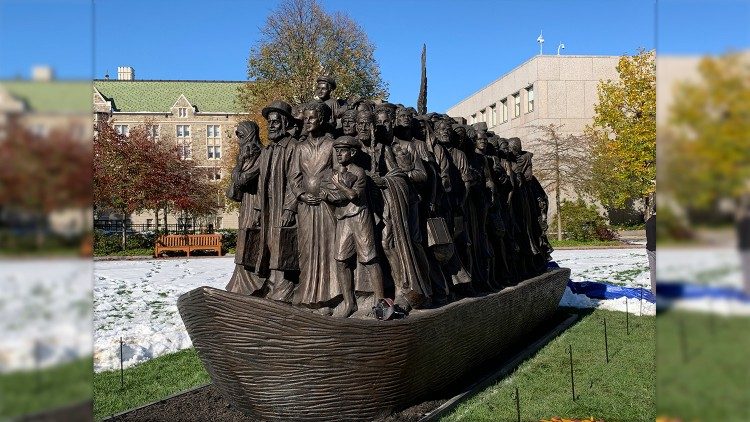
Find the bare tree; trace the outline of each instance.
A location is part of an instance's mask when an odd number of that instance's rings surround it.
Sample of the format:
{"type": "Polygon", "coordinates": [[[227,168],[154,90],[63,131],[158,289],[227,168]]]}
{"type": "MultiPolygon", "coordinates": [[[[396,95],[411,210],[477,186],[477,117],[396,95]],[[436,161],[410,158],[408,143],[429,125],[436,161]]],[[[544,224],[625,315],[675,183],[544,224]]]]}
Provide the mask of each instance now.
{"type": "Polygon", "coordinates": [[[535,131],[536,136],[533,140],[534,162],[534,173],[545,191],[554,190],[555,194],[557,234],[557,239],[562,240],[563,227],[560,209],[561,201],[561,192],[566,189],[579,195],[582,194],[582,188],[589,179],[591,165],[589,160],[590,142],[586,135],[562,134],[563,125],[557,124],[531,126],[535,131]]]}

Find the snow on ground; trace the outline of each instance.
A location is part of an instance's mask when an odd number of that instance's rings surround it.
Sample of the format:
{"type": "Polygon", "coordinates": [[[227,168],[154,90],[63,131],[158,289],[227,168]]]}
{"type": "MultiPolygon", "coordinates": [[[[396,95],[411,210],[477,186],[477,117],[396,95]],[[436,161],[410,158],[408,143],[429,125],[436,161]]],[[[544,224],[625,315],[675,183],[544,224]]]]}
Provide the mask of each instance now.
{"type": "MultiPolygon", "coordinates": [[[[657,254],[657,262],[658,282],[663,283],[675,282],[729,288],[739,290],[743,288],[739,254],[737,249],[728,247],[708,248],[659,248],[657,254]]],[[[677,300],[663,303],[667,306],[671,306],[678,309],[738,316],[750,316],[750,300],[742,301],[734,299],[728,299],[708,297],[677,300]]]]}
{"type": "Polygon", "coordinates": [[[200,258],[124,261],[96,261],[94,267],[94,369],[98,371],[120,368],[120,337],[123,342],[123,366],[127,367],[169,353],[190,347],[191,343],[178,312],[176,304],[180,295],[197,287],[208,286],[224,289],[234,269],[234,257],[200,258]]]}
{"type": "MultiPolygon", "coordinates": [[[[122,336],[124,368],[153,358],[192,346],[176,307],[177,298],[183,293],[200,286],[224,288],[230,277],[234,267],[233,257],[159,260],[119,261],[97,261],[94,266],[94,366],[96,371],[100,371],[119,368],[120,340],[122,336]]],[[[554,252],[553,257],[562,266],[571,267],[573,280],[603,281],[632,286],[648,285],[648,270],[645,250],[635,249],[599,250],[564,250],[554,252]]],[[[583,307],[598,306],[605,309],[625,310],[624,299],[599,301],[589,299],[582,295],[573,295],[567,288],[562,304],[575,303],[583,307]]],[[[630,312],[639,313],[639,302],[631,299],[628,305],[630,312]]],[[[643,301],[643,314],[653,314],[653,304],[643,301]]]]}
{"type": "MultiPolygon", "coordinates": [[[[594,281],[629,287],[638,287],[650,289],[650,279],[648,261],[645,248],[640,249],[623,249],[557,250],[553,252],[552,258],[561,267],[571,268],[571,280],[575,282],[594,281]]],[[[620,298],[603,300],[593,299],[581,294],[574,294],[567,286],[559,305],[581,308],[596,308],[614,311],[628,312],[637,315],[655,315],[656,305],[645,300],[620,298]]]]}
{"type": "Polygon", "coordinates": [[[91,260],[79,259],[22,259],[0,261],[0,356],[0,373],[49,367],[92,354],[91,333],[91,284],[92,265],[91,260]]]}

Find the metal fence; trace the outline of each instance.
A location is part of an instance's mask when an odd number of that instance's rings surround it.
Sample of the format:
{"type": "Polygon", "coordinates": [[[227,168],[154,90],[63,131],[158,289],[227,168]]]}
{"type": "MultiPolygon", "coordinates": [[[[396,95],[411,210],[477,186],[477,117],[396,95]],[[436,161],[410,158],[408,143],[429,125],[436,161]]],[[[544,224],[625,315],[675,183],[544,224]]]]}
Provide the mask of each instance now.
{"type": "Polygon", "coordinates": [[[95,219],[93,225],[95,230],[99,230],[109,234],[122,233],[124,223],[126,233],[155,233],[153,232],[166,233],[197,234],[210,232],[213,227],[205,224],[198,224],[196,225],[194,221],[189,223],[167,224],[159,224],[158,227],[154,224],[135,224],[129,221],[117,220],[101,220],[95,219]]]}

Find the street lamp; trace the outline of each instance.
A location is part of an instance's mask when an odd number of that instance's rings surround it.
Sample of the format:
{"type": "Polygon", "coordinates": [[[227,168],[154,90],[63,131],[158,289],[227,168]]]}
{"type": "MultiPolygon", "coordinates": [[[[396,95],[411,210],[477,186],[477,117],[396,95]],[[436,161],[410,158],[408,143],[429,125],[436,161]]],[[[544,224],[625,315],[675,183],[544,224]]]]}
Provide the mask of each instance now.
{"type": "Polygon", "coordinates": [[[561,49],[565,49],[565,47],[564,43],[560,42],[557,49],[557,53],[558,57],[560,55],[560,51],[561,49]]]}

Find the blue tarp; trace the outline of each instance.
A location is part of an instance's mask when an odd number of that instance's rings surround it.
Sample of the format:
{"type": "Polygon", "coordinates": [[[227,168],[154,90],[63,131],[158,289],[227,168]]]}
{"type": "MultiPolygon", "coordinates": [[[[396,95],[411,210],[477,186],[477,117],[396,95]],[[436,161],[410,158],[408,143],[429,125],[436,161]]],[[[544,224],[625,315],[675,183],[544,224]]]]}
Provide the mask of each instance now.
{"type": "MultiPolygon", "coordinates": [[[[568,280],[568,286],[574,294],[582,294],[594,299],[615,299],[623,297],[641,299],[654,303],[656,299],[650,290],[638,287],[625,287],[599,282],[591,281],[575,282],[568,280]]],[[[548,263],[548,268],[560,268],[556,262],[552,261],[548,263]]]]}
{"type": "Polygon", "coordinates": [[[669,299],[685,299],[708,298],[736,300],[741,301],[746,303],[750,303],[750,297],[741,291],[733,288],[727,287],[691,284],[683,282],[682,281],[659,281],[657,284],[657,296],[669,299]]]}

